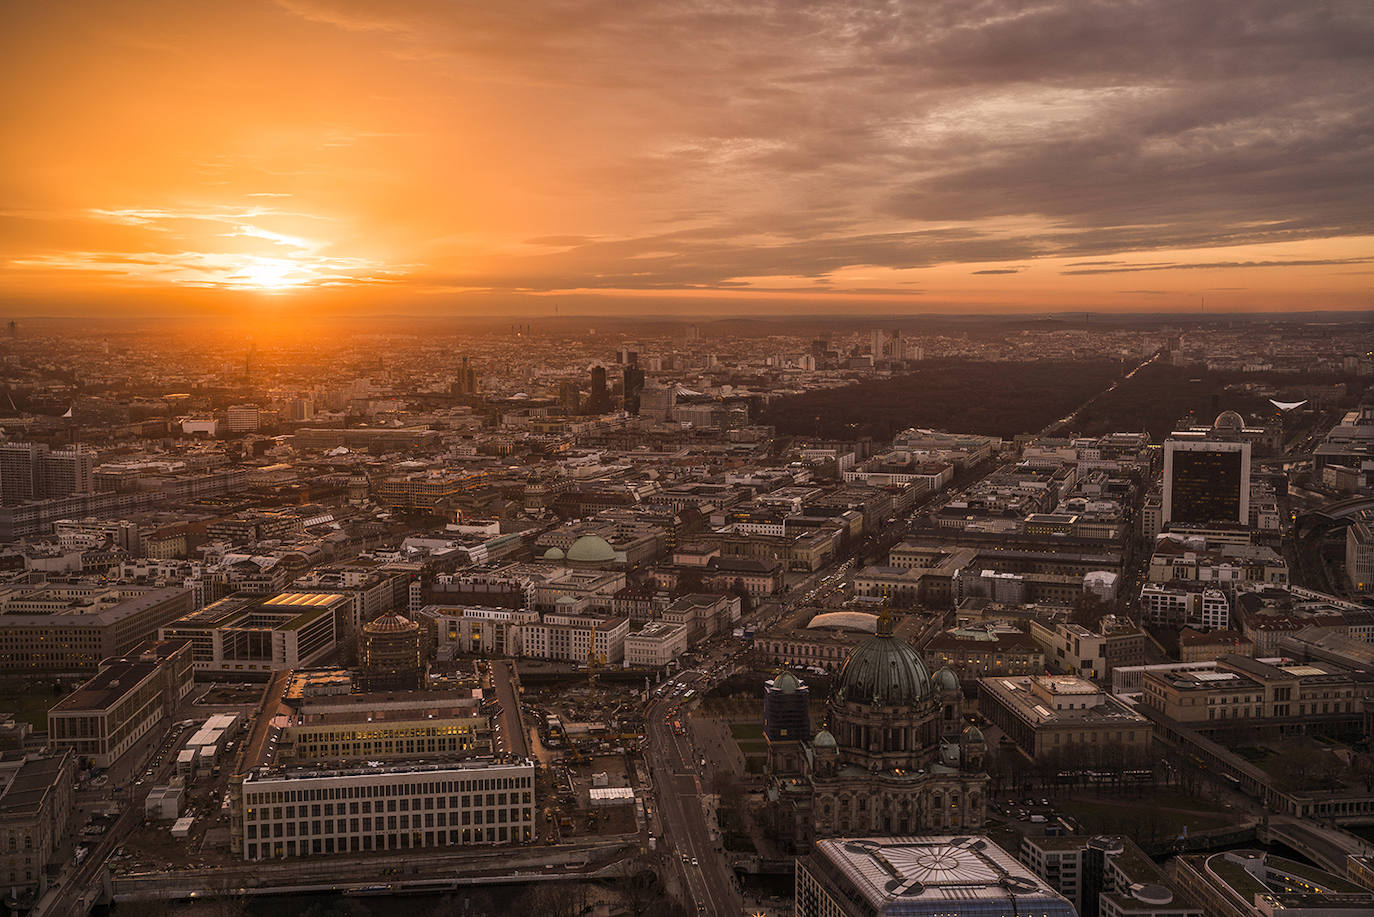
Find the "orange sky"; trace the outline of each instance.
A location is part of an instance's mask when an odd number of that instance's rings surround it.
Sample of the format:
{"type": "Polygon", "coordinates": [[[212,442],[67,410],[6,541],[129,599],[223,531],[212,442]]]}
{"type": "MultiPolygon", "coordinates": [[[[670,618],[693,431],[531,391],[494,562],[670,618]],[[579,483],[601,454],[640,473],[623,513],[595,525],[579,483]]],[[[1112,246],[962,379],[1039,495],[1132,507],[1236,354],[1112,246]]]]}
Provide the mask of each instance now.
{"type": "Polygon", "coordinates": [[[1374,308],[1374,170],[1368,48],[1374,45],[1370,7],[1299,9],[1246,2],[1117,4],[932,2],[912,5],[541,0],[514,5],[440,1],[12,2],[0,11],[7,90],[0,99],[0,291],[17,314],[152,312],[478,312],[523,311],[808,311],[1196,310],[1205,296],[1208,311],[1374,308]]]}

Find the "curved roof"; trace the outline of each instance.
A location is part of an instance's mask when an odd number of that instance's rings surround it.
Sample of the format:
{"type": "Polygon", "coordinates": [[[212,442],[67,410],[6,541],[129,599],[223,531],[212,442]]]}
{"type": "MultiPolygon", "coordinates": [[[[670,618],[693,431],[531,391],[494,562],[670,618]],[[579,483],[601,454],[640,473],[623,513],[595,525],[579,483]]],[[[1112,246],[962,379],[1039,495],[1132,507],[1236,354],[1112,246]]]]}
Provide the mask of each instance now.
{"type": "Polygon", "coordinates": [[[974,725],[970,724],[962,730],[961,737],[962,741],[969,743],[985,742],[984,736],[980,729],[974,725]]]}
{"type": "Polygon", "coordinates": [[[815,615],[807,625],[807,629],[822,628],[834,628],[871,633],[876,633],[878,619],[876,615],[862,612],[850,611],[825,612],[815,615]]]}
{"type": "Polygon", "coordinates": [[[933,675],[933,682],[936,688],[941,691],[956,691],[960,690],[960,686],[958,678],[948,667],[942,667],[933,675]]]}
{"type": "Polygon", "coordinates": [[[364,631],[371,634],[400,633],[418,630],[419,624],[398,614],[385,614],[364,625],[364,631]]]}
{"type": "Polygon", "coordinates": [[[614,548],[601,536],[588,534],[579,538],[571,545],[566,554],[566,559],[573,562],[588,563],[608,563],[616,561],[616,554],[614,548]]]}
{"type": "Polygon", "coordinates": [[[565,558],[565,554],[563,550],[555,546],[545,551],[543,555],[543,560],[560,561],[565,558]]]}
{"type": "Polygon", "coordinates": [[[827,730],[822,730],[813,738],[813,747],[836,748],[837,744],[835,737],[827,730]]]}
{"type": "Polygon", "coordinates": [[[1214,420],[1213,428],[1217,430],[1223,430],[1236,431],[1241,430],[1244,426],[1244,420],[1240,414],[1232,410],[1228,410],[1220,413],[1214,420]]]}
{"type": "Polygon", "coordinates": [[[801,686],[800,681],[791,673],[785,671],[772,680],[772,685],[775,690],[785,694],[791,694],[796,692],[801,686]]]}
{"type": "Polygon", "coordinates": [[[877,634],[854,648],[839,674],[838,698],[859,703],[895,707],[914,707],[932,696],[934,688],[930,674],[920,655],[908,642],[893,635],[890,617],[880,617],[877,634]]]}

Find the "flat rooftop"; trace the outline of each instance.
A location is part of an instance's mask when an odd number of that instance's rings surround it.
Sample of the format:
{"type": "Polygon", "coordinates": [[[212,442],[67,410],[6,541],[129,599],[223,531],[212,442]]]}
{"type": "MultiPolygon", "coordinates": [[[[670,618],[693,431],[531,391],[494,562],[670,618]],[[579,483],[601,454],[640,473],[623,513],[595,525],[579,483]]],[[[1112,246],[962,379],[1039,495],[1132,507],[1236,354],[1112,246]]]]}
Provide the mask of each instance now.
{"type": "Polygon", "coordinates": [[[981,913],[995,901],[1006,901],[1005,912],[1074,915],[1073,906],[1012,856],[986,838],[978,836],[902,836],[819,840],[813,857],[834,868],[845,881],[878,914],[928,913],[931,907],[981,913]]]}
{"type": "Polygon", "coordinates": [[[362,776],[388,776],[412,774],[431,774],[449,771],[471,771],[491,769],[517,769],[528,768],[533,773],[534,762],[529,759],[472,758],[439,762],[420,761],[407,763],[382,764],[378,762],[332,769],[310,766],[281,766],[253,771],[245,775],[245,783],[275,780],[290,780],[357,777],[362,776]]]}
{"type": "Polygon", "coordinates": [[[70,752],[64,752],[25,760],[0,797],[0,817],[36,815],[44,798],[53,787],[70,752]]]}
{"type": "Polygon", "coordinates": [[[1103,703],[1085,708],[1055,710],[1048,706],[1046,701],[1032,690],[1031,676],[1006,676],[979,679],[980,689],[990,693],[1024,720],[1036,726],[1092,727],[1098,725],[1129,727],[1148,727],[1150,720],[1131,710],[1114,697],[1106,694],[1101,688],[1093,687],[1093,692],[1102,694],[1103,703]]]}
{"type": "Polygon", "coordinates": [[[51,709],[54,713],[95,712],[106,710],[143,681],[158,671],[159,663],[132,659],[113,660],[74,692],[63,699],[51,709]]]}

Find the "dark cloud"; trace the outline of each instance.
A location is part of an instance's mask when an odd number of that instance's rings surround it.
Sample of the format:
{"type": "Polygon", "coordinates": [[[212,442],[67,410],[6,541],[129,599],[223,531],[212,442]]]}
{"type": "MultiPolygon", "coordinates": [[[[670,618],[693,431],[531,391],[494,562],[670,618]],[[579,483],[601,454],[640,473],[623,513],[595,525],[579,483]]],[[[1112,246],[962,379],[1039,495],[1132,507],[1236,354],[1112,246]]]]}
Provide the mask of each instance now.
{"type": "Polygon", "coordinates": [[[972,271],[971,274],[978,275],[988,275],[1011,274],[1019,273],[1022,269],[1020,268],[1012,268],[1008,269],[987,269],[972,271]]]}
{"type": "MultiPolygon", "coordinates": [[[[1361,264],[1374,262],[1374,257],[1365,258],[1288,260],[1250,261],[1227,261],[1184,263],[1173,263],[1161,265],[1063,271],[1062,274],[1076,275],[1127,273],[1168,270],[1184,270],[1319,266],[1330,266],[1352,264],[1361,264]]],[[[1218,288],[1222,289],[1239,289],[1237,288],[1218,288]]]]}

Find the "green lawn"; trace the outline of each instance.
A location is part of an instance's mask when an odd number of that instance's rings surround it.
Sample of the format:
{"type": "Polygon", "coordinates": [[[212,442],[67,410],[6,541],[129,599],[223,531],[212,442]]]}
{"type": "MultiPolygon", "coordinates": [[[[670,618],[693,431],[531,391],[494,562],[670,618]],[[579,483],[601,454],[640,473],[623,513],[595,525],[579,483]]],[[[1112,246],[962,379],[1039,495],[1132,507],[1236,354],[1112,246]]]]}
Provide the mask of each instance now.
{"type": "Polygon", "coordinates": [[[737,722],[730,725],[731,734],[742,754],[747,758],[761,758],[767,755],[767,744],[763,734],[763,729],[761,724],[749,722],[737,722]]]}
{"type": "Polygon", "coordinates": [[[735,738],[737,742],[742,740],[747,741],[751,740],[762,741],[764,736],[762,723],[736,722],[730,725],[731,734],[735,738]]]}
{"type": "Polygon", "coordinates": [[[35,731],[42,732],[47,730],[47,710],[61,699],[62,695],[53,694],[49,688],[29,692],[10,690],[0,693],[0,713],[12,713],[16,720],[30,723],[35,731]]]}
{"type": "Polygon", "coordinates": [[[1242,816],[1206,800],[1176,792],[1158,794],[1147,799],[1130,800],[1093,797],[1059,800],[1060,810],[1078,820],[1086,833],[1127,833],[1142,841],[1164,839],[1178,836],[1186,826],[1190,833],[1226,827],[1242,821],[1242,816]]]}
{"type": "Polygon", "coordinates": [[[1242,746],[1233,749],[1236,753],[1251,763],[1260,765],[1267,759],[1272,756],[1273,752],[1269,749],[1261,746],[1242,746]]]}

